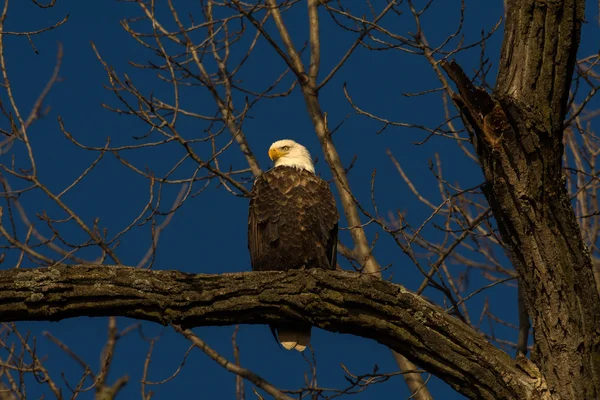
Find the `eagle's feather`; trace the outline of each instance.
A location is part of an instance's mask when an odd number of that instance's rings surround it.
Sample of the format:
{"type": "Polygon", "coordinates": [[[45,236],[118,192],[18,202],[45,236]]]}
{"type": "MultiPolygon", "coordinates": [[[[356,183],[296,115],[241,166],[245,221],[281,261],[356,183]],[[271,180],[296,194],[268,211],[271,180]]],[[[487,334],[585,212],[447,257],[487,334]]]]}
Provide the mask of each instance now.
{"type": "MultiPolygon", "coordinates": [[[[280,165],[276,162],[275,167],[259,176],[253,185],[249,209],[248,243],[253,271],[268,271],[272,270],[285,271],[292,269],[311,268],[336,269],[338,220],[339,216],[335,201],[327,182],[316,176],[311,168],[300,168],[295,164],[286,164],[280,165]]],[[[271,327],[278,331],[279,340],[285,348],[303,351],[310,341],[310,327],[305,324],[286,324],[271,327]]],[[[308,155],[305,148],[292,141],[284,141],[300,147],[308,155]]]]}

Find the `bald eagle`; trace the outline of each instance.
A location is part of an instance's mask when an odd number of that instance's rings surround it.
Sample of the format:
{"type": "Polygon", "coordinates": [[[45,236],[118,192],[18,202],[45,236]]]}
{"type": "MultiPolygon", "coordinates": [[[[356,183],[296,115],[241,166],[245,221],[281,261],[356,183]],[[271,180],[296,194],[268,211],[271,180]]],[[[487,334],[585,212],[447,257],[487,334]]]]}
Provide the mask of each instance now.
{"type": "MultiPolygon", "coordinates": [[[[334,198],[327,182],[316,176],[310,154],[305,147],[291,140],[281,140],[272,144],[268,153],[270,158],[274,163],[274,167],[257,178],[252,188],[249,208],[248,243],[253,271],[286,271],[291,269],[316,268],[334,270],[336,266],[338,223],[339,216],[334,198]]],[[[278,340],[285,349],[303,351],[310,341],[311,327],[300,323],[271,324],[272,333],[277,332],[278,340]]]]}

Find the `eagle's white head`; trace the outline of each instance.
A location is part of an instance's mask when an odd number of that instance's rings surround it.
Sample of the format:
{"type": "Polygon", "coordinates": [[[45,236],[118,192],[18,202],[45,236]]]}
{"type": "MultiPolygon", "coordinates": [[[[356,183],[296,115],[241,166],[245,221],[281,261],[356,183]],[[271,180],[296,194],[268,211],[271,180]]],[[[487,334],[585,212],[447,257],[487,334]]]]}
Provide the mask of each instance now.
{"type": "Polygon", "coordinates": [[[285,140],[280,140],[272,144],[268,152],[270,158],[274,163],[274,167],[285,166],[291,166],[300,169],[304,169],[314,173],[315,171],[310,154],[306,148],[292,140],[284,139],[285,140]]]}

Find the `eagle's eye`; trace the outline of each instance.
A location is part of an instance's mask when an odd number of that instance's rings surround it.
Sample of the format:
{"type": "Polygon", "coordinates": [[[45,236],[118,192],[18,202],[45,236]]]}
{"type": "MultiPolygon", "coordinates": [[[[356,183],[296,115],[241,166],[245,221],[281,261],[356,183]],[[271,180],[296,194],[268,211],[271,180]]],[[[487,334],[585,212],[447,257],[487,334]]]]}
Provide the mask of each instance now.
{"type": "Polygon", "coordinates": [[[289,151],[290,147],[291,146],[283,146],[282,149],[284,151],[289,151]]]}

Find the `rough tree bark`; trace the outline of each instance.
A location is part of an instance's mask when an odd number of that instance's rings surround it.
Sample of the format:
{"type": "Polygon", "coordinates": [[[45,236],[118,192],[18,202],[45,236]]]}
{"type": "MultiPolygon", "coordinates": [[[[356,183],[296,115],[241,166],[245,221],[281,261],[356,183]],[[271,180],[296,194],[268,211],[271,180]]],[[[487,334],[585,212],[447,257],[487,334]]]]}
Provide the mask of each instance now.
{"type": "Polygon", "coordinates": [[[515,360],[489,343],[469,326],[401,286],[356,273],[316,270],[281,272],[256,272],[216,275],[194,275],[173,271],[155,271],[125,267],[99,266],[63,266],[35,269],[11,269],[0,272],[0,321],[53,320],[81,316],[122,316],[185,327],[243,324],[265,324],[283,320],[301,319],[326,330],[351,334],[373,339],[404,355],[409,359],[444,380],[456,390],[473,399],[543,399],[547,393],[537,368],[524,358],[515,360]]]}
{"type": "Polygon", "coordinates": [[[517,271],[528,311],[533,323],[535,343],[532,360],[539,366],[553,399],[600,399],[600,299],[596,290],[589,252],[582,239],[562,174],[563,131],[570,85],[575,63],[584,11],[584,0],[544,1],[509,0],[505,32],[497,82],[493,95],[473,85],[456,63],[442,65],[460,92],[453,97],[473,135],[473,139],[487,183],[485,194],[491,206],[500,231],[517,271]]]}

